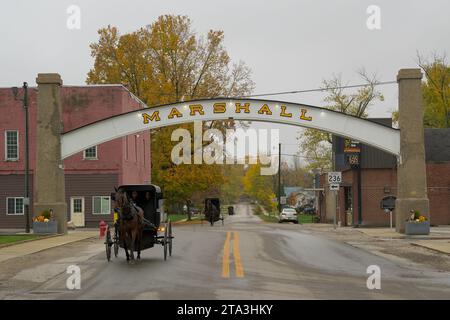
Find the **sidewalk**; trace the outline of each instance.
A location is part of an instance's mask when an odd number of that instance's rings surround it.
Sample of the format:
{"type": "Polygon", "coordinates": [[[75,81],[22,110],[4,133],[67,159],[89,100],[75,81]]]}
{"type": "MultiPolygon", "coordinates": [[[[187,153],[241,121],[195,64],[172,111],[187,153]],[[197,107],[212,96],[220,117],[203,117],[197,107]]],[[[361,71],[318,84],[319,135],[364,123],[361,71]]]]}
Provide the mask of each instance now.
{"type": "Polygon", "coordinates": [[[428,235],[421,235],[411,236],[395,232],[395,229],[385,228],[369,228],[337,227],[335,231],[332,224],[319,223],[317,224],[311,224],[307,226],[307,228],[324,232],[346,233],[361,234],[374,239],[386,240],[393,239],[405,241],[412,245],[426,248],[438,252],[446,254],[450,254],[450,226],[445,226],[431,227],[430,234],[428,235]]]}
{"type": "Polygon", "coordinates": [[[353,228],[356,230],[369,236],[377,238],[383,238],[402,239],[433,240],[444,239],[442,240],[450,239],[450,228],[440,227],[431,227],[429,235],[420,235],[414,236],[397,233],[395,229],[385,228],[353,228]]]}
{"type": "Polygon", "coordinates": [[[385,228],[362,228],[354,229],[371,237],[377,238],[392,239],[404,239],[408,241],[412,245],[426,248],[435,251],[446,254],[450,254],[450,228],[446,227],[431,227],[430,234],[422,236],[410,236],[402,234],[395,232],[395,229],[385,228]]]}
{"type": "Polygon", "coordinates": [[[414,241],[410,243],[413,245],[428,248],[428,249],[442,253],[449,254],[450,256],[450,240],[421,240],[417,241],[414,241]]]}
{"type": "Polygon", "coordinates": [[[61,235],[38,240],[30,241],[9,246],[0,248],[0,262],[19,257],[31,254],[52,248],[83,240],[99,236],[98,230],[95,231],[91,230],[76,230],[74,231],[69,231],[67,235],[61,235]]]}

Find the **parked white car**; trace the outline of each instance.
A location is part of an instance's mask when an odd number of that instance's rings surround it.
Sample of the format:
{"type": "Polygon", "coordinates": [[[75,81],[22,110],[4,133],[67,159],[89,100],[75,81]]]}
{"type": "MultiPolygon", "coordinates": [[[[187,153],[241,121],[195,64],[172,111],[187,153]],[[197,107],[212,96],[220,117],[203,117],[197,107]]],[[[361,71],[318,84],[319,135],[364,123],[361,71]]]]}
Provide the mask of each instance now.
{"type": "Polygon", "coordinates": [[[281,213],[280,214],[279,219],[279,223],[285,222],[291,222],[298,223],[298,218],[296,210],[293,208],[283,208],[281,213]]]}

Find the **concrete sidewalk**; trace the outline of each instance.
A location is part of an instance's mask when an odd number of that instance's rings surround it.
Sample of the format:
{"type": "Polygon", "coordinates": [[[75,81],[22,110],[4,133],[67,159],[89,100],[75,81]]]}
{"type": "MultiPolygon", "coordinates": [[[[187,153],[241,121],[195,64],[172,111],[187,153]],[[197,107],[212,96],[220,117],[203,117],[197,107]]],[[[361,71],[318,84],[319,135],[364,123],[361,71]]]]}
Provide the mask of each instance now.
{"type": "Polygon", "coordinates": [[[434,251],[446,254],[450,254],[450,227],[431,227],[429,235],[417,236],[411,236],[397,233],[394,229],[386,228],[361,228],[355,229],[364,234],[375,238],[394,239],[403,239],[409,242],[411,245],[423,247],[434,251]]]}
{"type": "Polygon", "coordinates": [[[84,230],[80,231],[77,230],[73,231],[69,231],[67,235],[63,235],[46,238],[38,240],[28,241],[23,243],[15,244],[6,247],[0,248],[0,262],[19,257],[31,254],[52,248],[83,240],[95,237],[99,237],[99,232],[97,231],[84,230]]]}
{"type": "Polygon", "coordinates": [[[412,241],[411,244],[417,246],[423,247],[428,249],[442,253],[449,254],[450,256],[450,240],[420,240],[416,241],[412,241]]]}
{"type": "Polygon", "coordinates": [[[354,230],[358,231],[372,237],[379,238],[405,239],[431,240],[444,239],[450,239],[450,228],[442,227],[431,227],[429,235],[408,235],[397,233],[395,229],[385,228],[354,228],[354,230]]]}

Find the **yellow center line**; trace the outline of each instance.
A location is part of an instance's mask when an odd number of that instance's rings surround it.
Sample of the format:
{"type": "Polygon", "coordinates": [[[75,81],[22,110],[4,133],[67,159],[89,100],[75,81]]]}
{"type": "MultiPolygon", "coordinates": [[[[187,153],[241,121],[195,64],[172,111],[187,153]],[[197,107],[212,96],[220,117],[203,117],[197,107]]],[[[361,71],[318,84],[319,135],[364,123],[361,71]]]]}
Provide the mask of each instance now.
{"type": "Polygon", "coordinates": [[[222,277],[227,278],[229,278],[229,263],[230,249],[230,244],[229,246],[231,234],[229,230],[227,233],[227,234],[223,250],[223,256],[222,273],[222,277]]]}
{"type": "Polygon", "coordinates": [[[235,266],[235,271],[236,277],[241,278],[245,277],[244,276],[243,266],[242,266],[239,248],[238,235],[238,234],[235,230],[234,235],[233,246],[233,250],[235,266]]]}

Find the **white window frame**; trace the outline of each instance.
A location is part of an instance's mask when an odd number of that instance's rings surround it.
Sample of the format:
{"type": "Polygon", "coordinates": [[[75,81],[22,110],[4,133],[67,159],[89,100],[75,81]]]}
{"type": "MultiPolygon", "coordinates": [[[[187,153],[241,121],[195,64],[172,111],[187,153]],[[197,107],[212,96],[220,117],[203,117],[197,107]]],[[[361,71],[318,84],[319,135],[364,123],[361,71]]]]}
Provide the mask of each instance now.
{"type": "Polygon", "coordinates": [[[83,159],[86,160],[98,160],[98,150],[97,146],[93,146],[93,147],[87,149],[95,148],[95,157],[87,157],[86,154],[86,150],[87,150],[86,148],[83,152],[83,159]]]}
{"type": "MultiPolygon", "coordinates": [[[[92,214],[95,215],[109,215],[111,212],[111,197],[109,196],[103,195],[105,196],[92,196],[92,214]],[[95,198],[100,198],[101,200],[104,198],[108,198],[109,208],[108,212],[106,213],[98,212],[94,212],[94,202],[95,198]]],[[[100,210],[101,212],[103,208],[101,206],[100,210]]],[[[100,202],[100,206],[102,205],[102,201],[100,202]]]]}
{"type": "Polygon", "coordinates": [[[5,130],[4,137],[4,141],[5,145],[4,150],[5,148],[5,161],[19,161],[20,155],[20,147],[19,134],[19,130],[5,130]],[[8,153],[7,146],[8,146],[7,142],[7,138],[8,132],[16,132],[17,134],[17,158],[8,158],[8,153]]]}
{"type": "Polygon", "coordinates": [[[24,201],[24,197],[6,197],[6,215],[13,216],[23,216],[24,214],[24,206],[25,208],[24,201]],[[14,211],[16,210],[16,200],[18,199],[22,199],[22,213],[18,213],[14,212],[14,213],[10,213],[8,210],[8,203],[9,199],[14,199],[14,211]]]}

